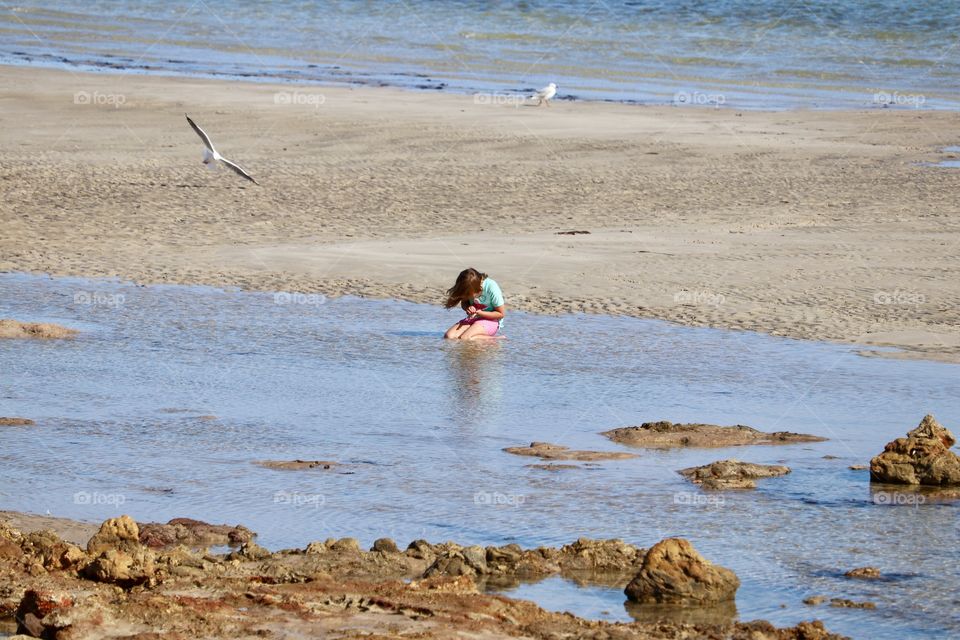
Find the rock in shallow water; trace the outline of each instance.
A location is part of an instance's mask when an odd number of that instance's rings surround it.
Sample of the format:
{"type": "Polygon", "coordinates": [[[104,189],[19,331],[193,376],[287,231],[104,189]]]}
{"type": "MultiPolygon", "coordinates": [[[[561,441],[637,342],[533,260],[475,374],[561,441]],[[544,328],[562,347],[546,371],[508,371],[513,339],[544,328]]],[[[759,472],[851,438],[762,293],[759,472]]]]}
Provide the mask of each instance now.
{"type": "Polygon", "coordinates": [[[887,444],[883,452],[870,461],[871,481],[899,484],[926,485],[936,486],[960,484],[960,457],[949,449],[957,442],[952,433],[936,421],[932,415],[926,415],[918,427],[908,432],[906,437],[899,438],[887,444]]]}
{"type": "Polygon", "coordinates": [[[509,447],[502,450],[515,455],[538,457],[544,460],[574,460],[581,461],[604,460],[613,460],[635,458],[636,454],[625,452],[608,452],[581,450],[572,450],[564,446],[543,442],[533,442],[527,447],[509,447]]]}
{"type": "Polygon", "coordinates": [[[777,477],[790,473],[790,468],[780,465],[765,465],[742,462],[735,460],[722,460],[707,465],[683,469],[677,472],[705,489],[752,489],[756,487],[755,480],[759,478],[777,477]]]}
{"type": "Polygon", "coordinates": [[[675,447],[720,447],[744,445],[768,445],[826,441],[826,438],[812,435],[787,432],[766,433],[744,425],[724,426],[705,424],[675,424],[668,421],[642,423],[640,426],[624,427],[606,431],[601,434],[618,443],[638,447],[662,448],[675,447]]]}
{"type": "Polygon", "coordinates": [[[61,338],[72,337],[78,333],[76,330],[60,326],[55,324],[22,322],[10,319],[0,319],[0,339],[5,338],[61,338]]]}
{"type": "Polygon", "coordinates": [[[640,571],[626,587],[625,593],[631,601],[642,603],[695,604],[719,602],[733,600],[740,585],[739,579],[731,570],[712,564],[700,555],[687,540],[680,538],[668,538],[659,542],[650,549],[644,558],[640,571]]]}

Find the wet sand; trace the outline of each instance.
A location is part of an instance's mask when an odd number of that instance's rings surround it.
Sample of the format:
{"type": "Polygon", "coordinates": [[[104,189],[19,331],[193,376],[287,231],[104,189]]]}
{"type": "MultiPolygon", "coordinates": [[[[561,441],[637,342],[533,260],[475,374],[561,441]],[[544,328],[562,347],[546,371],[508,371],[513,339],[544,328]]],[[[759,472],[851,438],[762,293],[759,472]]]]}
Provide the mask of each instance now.
{"type": "Polygon", "coordinates": [[[959,113],[907,110],[763,112],[565,102],[542,108],[479,104],[470,96],[376,88],[352,89],[77,73],[0,67],[0,228],[0,270],[130,278],[138,282],[200,283],[265,290],[357,295],[437,302],[460,268],[472,264],[497,278],[511,308],[546,313],[576,311],[637,316],[804,338],[903,347],[908,355],[960,362],[960,331],[957,203],[960,172],[916,164],[940,159],[960,123],[959,113]],[[205,128],[223,153],[249,170],[264,185],[258,188],[228,173],[204,171],[199,141],[182,117],[186,111],[205,128]]]}

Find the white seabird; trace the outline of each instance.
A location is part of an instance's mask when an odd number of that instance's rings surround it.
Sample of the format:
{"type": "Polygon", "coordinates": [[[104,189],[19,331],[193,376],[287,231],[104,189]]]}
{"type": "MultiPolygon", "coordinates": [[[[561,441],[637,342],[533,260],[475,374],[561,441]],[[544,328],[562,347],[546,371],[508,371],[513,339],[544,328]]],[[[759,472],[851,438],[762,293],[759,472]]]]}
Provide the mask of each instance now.
{"type": "Polygon", "coordinates": [[[552,82],[545,87],[536,92],[531,98],[538,100],[538,106],[545,104],[549,107],[549,101],[556,95],[557,89],[557,85],[552,82]]]}
{"type": "Polygon", "coordinates": [[[219,164],[228,168],[244,178],[258,185],[260,184],[241,167],[235,163],[221,156],[215,149],[212,142],[207,134],[190,118],[185,113],[185,116],[189,124],[202,140],[205,147],[203,154],[203,162],[209,169],[216,170],[219,164]]]}

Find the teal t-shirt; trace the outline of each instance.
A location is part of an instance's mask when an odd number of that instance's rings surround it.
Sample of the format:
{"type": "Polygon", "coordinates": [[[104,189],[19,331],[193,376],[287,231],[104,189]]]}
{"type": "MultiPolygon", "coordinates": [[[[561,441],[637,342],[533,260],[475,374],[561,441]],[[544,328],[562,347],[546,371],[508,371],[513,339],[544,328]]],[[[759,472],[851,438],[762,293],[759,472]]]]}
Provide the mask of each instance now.
{"type": "MultiPolygon", "coordinates": [[[[493,311],[496,307],[504,305],[504,298],[501,290],[498,284],[491,278],[488,277],[483,280],[481,294],[476,300],[483,311],[493,311]]],[[[502,328],[503,319],[500,319],[499,324],[502,328]]]]}

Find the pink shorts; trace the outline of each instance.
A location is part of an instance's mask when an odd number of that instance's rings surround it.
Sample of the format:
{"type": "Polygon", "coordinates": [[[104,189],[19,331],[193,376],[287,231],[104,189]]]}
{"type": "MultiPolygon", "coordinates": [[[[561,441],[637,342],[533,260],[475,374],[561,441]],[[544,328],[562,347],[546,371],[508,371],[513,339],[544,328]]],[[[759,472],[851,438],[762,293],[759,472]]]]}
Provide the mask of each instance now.
{"type": "Polygon", "coordinates": [[[485,332],[489,336],[495,336],[499,329],[499,324],[497,321],[478,318],[466,318],[460,321],[460,325],[471,325],[478,324],[485,332]]]}

